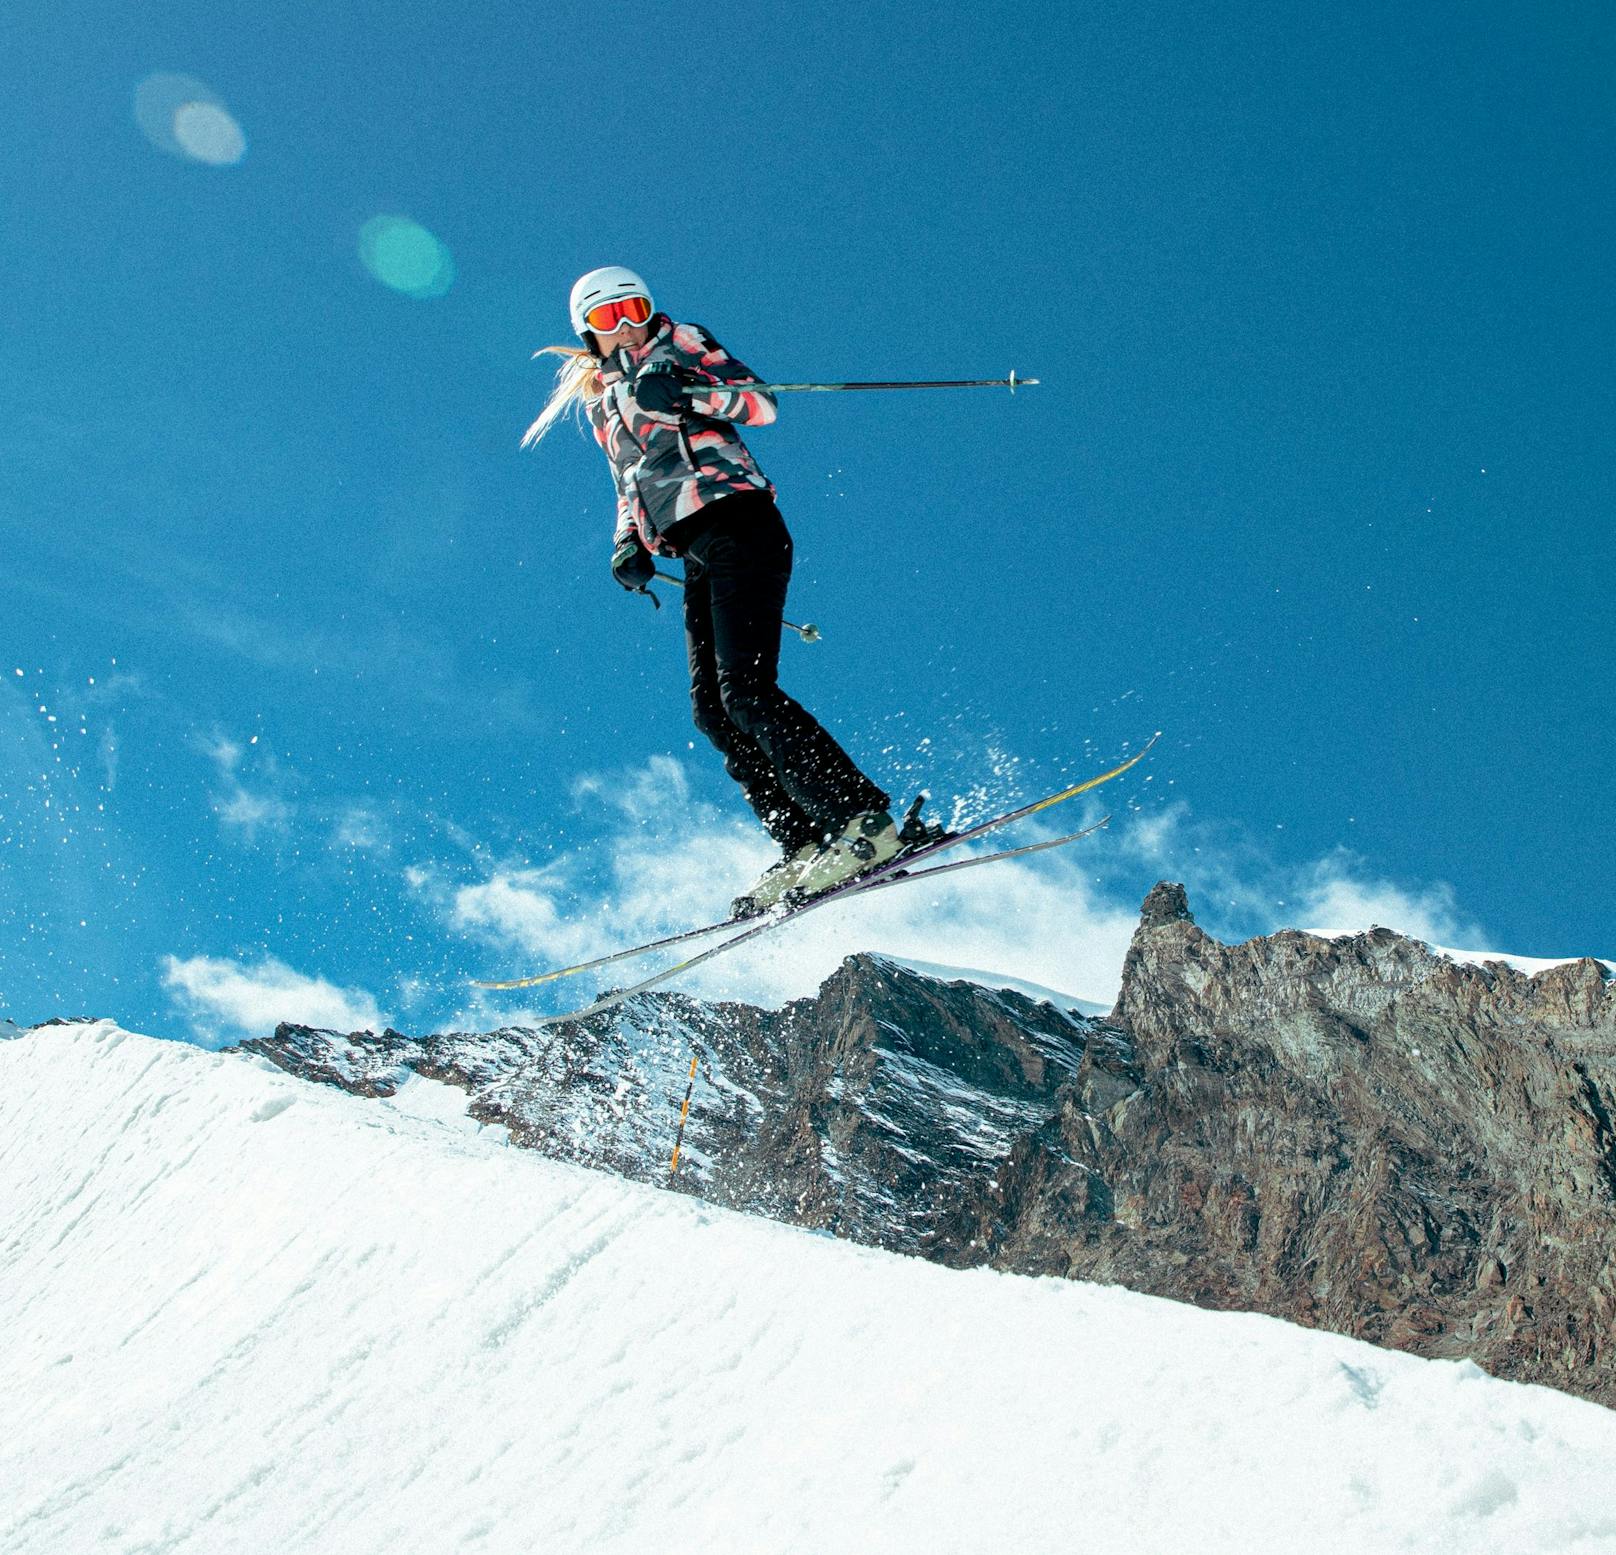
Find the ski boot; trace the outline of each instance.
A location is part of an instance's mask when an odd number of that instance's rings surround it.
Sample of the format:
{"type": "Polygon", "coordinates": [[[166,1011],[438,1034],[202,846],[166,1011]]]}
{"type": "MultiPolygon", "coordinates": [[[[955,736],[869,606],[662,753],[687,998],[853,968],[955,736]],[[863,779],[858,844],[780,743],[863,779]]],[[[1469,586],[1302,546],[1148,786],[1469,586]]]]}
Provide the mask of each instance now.
{"type": "Polygon", "coordinates": [[[855,876],[894,859],[905,847],[899,828],[887,810],[863,812],[850,820],[840,834],[815,851],[805,863],[785,894],[788,905],[797,905],[830,890],[855,876]]]}
{"type": "Polygon", "coordinates": [[[812,842],[786,855],[771,865],[747,892],[733,899],[730,911],[731,921],[755,917],[771,909],[795,887],[803,869],[820,849],[818,842],[812,842]]]}

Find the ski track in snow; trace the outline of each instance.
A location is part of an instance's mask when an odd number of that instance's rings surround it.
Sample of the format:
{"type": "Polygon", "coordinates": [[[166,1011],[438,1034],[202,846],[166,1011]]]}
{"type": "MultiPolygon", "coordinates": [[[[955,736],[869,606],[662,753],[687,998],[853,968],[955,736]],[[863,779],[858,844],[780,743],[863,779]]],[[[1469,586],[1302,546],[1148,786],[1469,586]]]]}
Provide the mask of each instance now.
{"type": "Polygon", "coordinates": [[[301,1083],[264,1062],[130,1035],[102,1023],[46,1030],[0,1044],[0,1311],[6,1350],[0,1401],[0,1548],[8,1555],[384,1555],[525,1551],[999,1551],[1045,1549],[1220,1552],[1616,1551],[1616,1414],[1545,1389],[1497,1382],[1467,1363],[1426,1362],[1252,1315],[1214,1314],[1112,1288],[944,1268],[836,1242],[509,1148],[419,1081],[389,1104],[301,1083]]]}

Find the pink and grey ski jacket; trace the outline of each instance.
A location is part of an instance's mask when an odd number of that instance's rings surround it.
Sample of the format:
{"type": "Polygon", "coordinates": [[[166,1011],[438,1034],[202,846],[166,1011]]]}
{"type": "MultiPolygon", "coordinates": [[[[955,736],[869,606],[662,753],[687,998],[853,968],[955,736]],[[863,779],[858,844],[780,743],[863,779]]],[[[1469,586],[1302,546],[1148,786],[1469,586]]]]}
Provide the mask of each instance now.
{"type": "Polygon", "coordinates": [[[746,366],[730,355],[700,325],[675,322],[660,312],[651,319],[651,335],[637,351],[617,351],[602,366],[603,395],[586,406],[596,437],[608,457],[618,498],[613,546],[635,533],[651,551],[671,555],[674,548],[662,539],[668,530],[713,502],[742,491],[775,491],[734,429],[736,423],[761,427],[776,419],[775,397],[738,386],[759,381],[746,366]],[[635,378],[653,364],[671,364],[687,383],[694,379],[713,383],[712,392],[694,386],[681,413],[659,414],[640,409],[631,392],[635,378]]]}

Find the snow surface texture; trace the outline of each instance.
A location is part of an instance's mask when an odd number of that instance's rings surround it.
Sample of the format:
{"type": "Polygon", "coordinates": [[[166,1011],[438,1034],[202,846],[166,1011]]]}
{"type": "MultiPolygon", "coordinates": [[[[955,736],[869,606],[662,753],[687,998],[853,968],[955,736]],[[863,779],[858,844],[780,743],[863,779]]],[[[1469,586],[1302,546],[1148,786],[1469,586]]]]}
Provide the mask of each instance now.
{"type": "MultiPolygon", "coordinates": [[[[1528,957],[1499,952],[1455,949],[1428,945],[1433,954],[1445,957],[1457,963],[1483,966],[1490,962],[1501,962],[1529,977],[1582,958],[1565,958],[1551,959],[1528,957]]],[[[1616,976],[1616,961],[1600,958],[1592,958],[1598,960],[1608,979],[1616,976]]]]}
{"type": "Polygon", "coordinates": [[[0,1045],[0,1304],[6,1375],[0,1391],[0,1548],[8,1553],[440,1555],[447,1551],[1166,1551],[1616,1551],[1616,1414],[1547,1390],[1492,1380],[1467,1363],[1426,1362],[1256,1316],[1214,1314],[1112,1288],[943,1268],[833,1241],[517,1151],[412,1085],[404,1105],[363,1101],[298,1081],[261,1061],[133,1036],[104,1023],[44,1030],[0,1045]]]}
{"type": "MultiPolygon", "coordinates": [[[[1616,978],[1616,960],[1593,957],[1538,958],[1488,950],[1469,950],[1446,947],[1427,941],[1421,941],[1433,955],[1446,958],[1458,964],[1481,966],[1495,962],[1504,964],[1528,977],[1532,977],[1556,967],[1570,964],[1583,959],[1595,959],[1609,979],[1616,978]]],[[[1301,932],[1328,939],[1344,937],[1331,930],[1305,929],[1301,932]]]]}
{"type": "Polygon", "coordinates": [[[1020,978],[969,967],[960,967],[896,956],[883,956],[879,958],[943,982],[967,982],[992,990],[1011,990],[1035,1001],[1047,1002],[1061,1010],[1073,1011],[1086,1016],[1107,1016],[1113,1005],[1093,1001],[1020,978]]]}

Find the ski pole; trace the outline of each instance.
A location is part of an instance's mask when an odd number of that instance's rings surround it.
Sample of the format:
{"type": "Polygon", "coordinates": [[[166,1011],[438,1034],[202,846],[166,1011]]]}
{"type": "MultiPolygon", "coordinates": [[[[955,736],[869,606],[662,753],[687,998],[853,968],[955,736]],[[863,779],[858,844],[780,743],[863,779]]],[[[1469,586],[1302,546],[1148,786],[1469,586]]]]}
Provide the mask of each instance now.
{"type": "MultiPolygon", "coordinates": [[[[809,623],[798,625],[782,619],[781,625],[797,633],[804,642],[812,643],[822,640],[822,636],[816,625],[809,623]]],[[[655,570],[654,577],[681,589],[685,586],[681,578],[660,570],[655,570]]]]}
{"type": "Polygon", "coordinates": [[[699,1053],[693,1052],[689,1074],[689,1080],[682,1107],[670,1169],[670,1180],[676,1175],[678,1166],[683,1135],[688,1114],[698,1062],[699,1053]]]}
{"type": "Polygon", "coordinates": [[[1038,385],[1041,380],[1021,378],[1012,370],[1007,379],[980,380],[886,381],[825,383],[817,382],[793,383],[735,383],[719,384],[715,387],[737,391],[786,392],[819,392],[873,390],[939,389],[987,387],[1006,387],[1013,393],[1019,388],[1038,385]]]}

